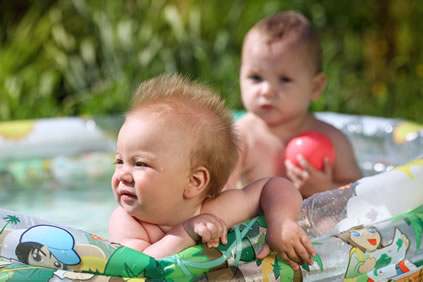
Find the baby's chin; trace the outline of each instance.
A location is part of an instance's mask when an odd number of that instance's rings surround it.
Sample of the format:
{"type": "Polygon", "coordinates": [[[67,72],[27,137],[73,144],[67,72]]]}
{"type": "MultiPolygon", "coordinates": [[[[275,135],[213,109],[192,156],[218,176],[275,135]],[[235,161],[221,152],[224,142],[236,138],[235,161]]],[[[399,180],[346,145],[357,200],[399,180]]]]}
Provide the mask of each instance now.
{"type": "Polygon", "coordinates": [[[262,120],[263,120],[263,122],[270,126],[275,126],[281,124],[282,121],[281,120],[280,114],[273,110],[273,112],[265,112],[261,111],[256,113],[256,116],[262,120]]]}
{"type": "Polygon", "coordinates": [[[160,224],[155,222],[154,223],[153,216],[151,215],[147,212],[141,209],[139,205],[137,206],[129,206],[121,203],[120,206],[125,210],[127,214],[134,218],[135,220],[140,221],[147,223],[156,224],[160,224]]]}
{"type": "Polygon", "coordinates": [[[131,216],[134,217],[138,218],[140,214],[139,210],[137,209],[137,205],[131,204],[129,204],[121,199],[120,198],[119,204],[124,211],[131,216]]]}

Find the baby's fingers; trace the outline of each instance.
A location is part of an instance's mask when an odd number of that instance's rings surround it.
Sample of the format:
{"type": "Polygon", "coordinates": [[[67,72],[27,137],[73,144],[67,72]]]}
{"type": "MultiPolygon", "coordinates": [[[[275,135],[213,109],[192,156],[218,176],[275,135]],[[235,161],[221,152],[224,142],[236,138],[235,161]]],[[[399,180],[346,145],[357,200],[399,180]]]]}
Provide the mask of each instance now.
{"type": "Polygon", "coordinates": [[[218,238],[217,240],[211,240],[207,242],[207,245],[209,248],[218,247],[219,243],[219,242],[218,238]]]}
{"type": "Polygon", "coordinates": [[[301,233],[297,236],[299,237],[299,241],[294,245],[294,250],[295,254],[288,252],[289,257],[293,260],[297,262],[304,263],[308,263],[306,264],[311,265],[314,263],[312,257],[316,256],[315,255],[315,251],[313,247],[311,242],[305,233],[301,233]]]}
{"type": "Polygon", "coordinates": [[[326,156],[324,159],[324,168],[323,170],[326,175],[331,173],[332,169],[332,166],[328,158],[326,156]]]}
{"type": "Polygon", "coordinates": [[[227,243],[227,228],[225,224],[223,224],[223,228],[221,238],[220,240],[223,245],[226,245],[227,243]]]}
{"type": "Polygon", "coordinates": [[[303,169],[308,170],[314,169],[314,168],[302,155],[298,155],[297,158],[298,163],[300,164],[303,169]]]}
{"type": "Polygon", "coordinates": [[[201,238],[202,242],[207,242],[212,239],[212,234],[206,224],[200,224],[196,226],[195,231],[201,238]]]}
{"type": "Polygon", "coordinates": [[[289,260],[298,264],[302,264],[304,261],[301,256],[300,254],[304,254],[306,257],[310,257],[302,246],[298,244],[299,245],[293,246],[289,249],[284,252],[281,252],[281,257],[285,254],[288,258],[289,260]]]}
{"type": "Polygon", "coordinates": [[[280,254],[281,259],[282,259],[291,266],[292,269],[296,271],[299,270],[299,264],[288,257],[286,253],[282,253],[284,254],[280,254]]]}
{"type": "Polygon", "coordinates": [[[224,225],[222,223],[218,222],[210,222],[206,224],[206,226],[210,234],[210,239],[218,239],[220,238],[222,234],[222,230],[224,229],[224,225]]]}
{"type": "Polygon", "coordinates": [[[308,179],[309,175],[307,171],[303,169],[299,168],[293,164],[293,163],[288,160],[286,160],[285,163],[287,170],[287,175],[297,188],[301,187],[304,181],[308,179]]]}
{"type": "Polygon", "coordinates": [[[264,243],[261,250],[259,252],[256,257],[258,258],[256,259],[262,259],[266,257],[271,251],[271,250],[270,246],[266,243],[264,243]]]}
{"type": "Polygon", "coordinates": [[[307,251],[310,256],[313,257],[316,255],[315,249],[314,248],[310,240],[307,235],[304,235],[300,237],[301,242],[304,247],[307,251]]]}
{"type": "Polygon", "coordinates": [[[207,226],[209,229],[212,237],[210,238],[213,239],[221,240],[222,244],[227,244],[227,228],[225,224],[221,219],[216,217],[214,221],[213,222],[208,224],[207,226]]]}
{"type": "Polygon", "coordinates": [[[305,264],[312,265],[313,263],[313,261],[308,251],[304,246],[300,245],[299,246],[295,248],[296,255],[299,259],[298,262],[303,263],[307,263],[305,264]]]}

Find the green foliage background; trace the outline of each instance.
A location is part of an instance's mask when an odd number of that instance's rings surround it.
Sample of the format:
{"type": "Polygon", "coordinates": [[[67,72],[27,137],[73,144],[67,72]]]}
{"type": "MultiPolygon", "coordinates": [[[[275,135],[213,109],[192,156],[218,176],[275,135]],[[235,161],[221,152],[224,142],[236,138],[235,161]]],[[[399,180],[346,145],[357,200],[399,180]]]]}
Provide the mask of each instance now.
{"type": "Polygon", "coordinates": [[[217,0],[204,1],[196,0],[116,0],[0,0],[0,120],[25,119],[64,116],[117,114],[125,111],[132,92],[141,81],[165,72],[178,72],[211,86],[221,92],[232,109],[241,109],[238,78],[242,39],[246,33],[258,20],[282,10],[296,10],[304,13],[318,29],[324,50],[324,70],[328,76],[328,83],[322,98],[311,106],[313,110],[402,118],[423,122],[423,83],[423,40],[419,33],[423,28],[423,3],[412,0],[358,0],[354,1],[338,0],[233,0],[229,1],[217,0]]]}

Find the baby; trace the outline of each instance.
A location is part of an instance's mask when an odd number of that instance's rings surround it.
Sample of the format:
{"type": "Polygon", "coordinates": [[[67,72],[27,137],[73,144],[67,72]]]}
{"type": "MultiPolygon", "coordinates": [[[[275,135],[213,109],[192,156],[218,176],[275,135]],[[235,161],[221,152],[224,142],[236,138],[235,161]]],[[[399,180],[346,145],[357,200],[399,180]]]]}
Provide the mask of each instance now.
{"type": "Polygon", "coordinates": [[[177,253],[201,240],[211,246],[217,246],[220,238],[221,244],[226,244],[226,228],[242,222],[257,215],[262,209],[268,224],[266,239],[267,243],[257,257],[262,258],[273,249],[296,270],[299,263],[313,264],[312,257],[315,253],[307,235],[296,223],[302,204],[301,195],[291,182],[281,177],[261,178],[241,189],[232,189],[221,192],[238,158],[237,138],[234,132],[231,115],[225,108],[221,99],[209,89],[174,75],[155,78],[141,84],[134,95],[132,105],[120,130],[117,141],[116,166],[112,181],[113,193],[119,205],[111,215],[109,226],[110,239],[156,258],[163,257],[177,253]]]}
{"type": "Polygon", "coordinates": [[[319,192],[333,189],[356,180],[362,176],[354,155],[351,144],[343,133],[334,127],[316,118],[308,112],[309,104],[319,98],[324,88],[326,77],[322,70],[321,47],[316,31],[305,17],[295,12],[285,12],[274,15],[259,22],[249,31],[244,40],[240,73],[241,97],[247,113],[238,120],[236,124],[240,134],[240,158],[225,188],[239,187],[262,177],[276,176],[289,177],[305,198],[319,192]],[[302,169],[285,159],[285,148],[290,139],[302,132],[310,130],[317,131],[327,136],[334,145],[335,157],[333,166],[326,158],[322,172],[317,170],[300,155],[298,159],[302,169]]]}

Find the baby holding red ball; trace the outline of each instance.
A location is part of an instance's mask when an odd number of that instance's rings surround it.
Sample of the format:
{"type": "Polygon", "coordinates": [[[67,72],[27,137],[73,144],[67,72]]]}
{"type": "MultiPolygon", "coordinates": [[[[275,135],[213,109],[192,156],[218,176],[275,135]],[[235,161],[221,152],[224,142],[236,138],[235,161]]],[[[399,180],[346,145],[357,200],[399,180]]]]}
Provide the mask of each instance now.
{"type": "Polygon", "coordinates": [[[288,177],[300,191],[303,198],[353,182],[362,177],[361,172],[355,158],[351,144],[345,135],[334,127],[316,118],[308,112],[309,104],[319,98],[324,88],[326,77],[322,70],[321,48],[317,33],[309,21],[301,14],[294,12],[283,12],[264,19],[256,24],[247,34],[243,43],[240,75],[241,97],[247,113],[235,122],[241,138],[241,157],[226,186],[227,187],[240,187],[257,179],[268,176],[281,176],[288,177]]]}

